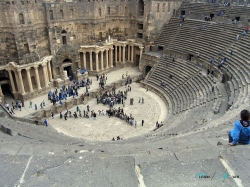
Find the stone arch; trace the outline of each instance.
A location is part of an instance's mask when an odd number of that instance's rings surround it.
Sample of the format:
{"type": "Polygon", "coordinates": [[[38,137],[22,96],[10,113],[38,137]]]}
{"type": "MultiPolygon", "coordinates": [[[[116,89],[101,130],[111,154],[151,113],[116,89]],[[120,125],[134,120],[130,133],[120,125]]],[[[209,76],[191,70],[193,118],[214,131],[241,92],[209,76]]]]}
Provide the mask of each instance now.
{"type": "Polygon", "coordinates": [[[4,96],[11,95],[12,97],[11,87],[9,78],[8,73],[6,70],[1,70],[0,73],[0,85],[2,92],[4,96]]]}
{"type": "Polygon", "coordinates": [[[62,11],[61,9],[59,13],[60,15],[60,19],[63,19],[64,17],[63,9],[62,11]]]}
{"type": "Polygon", "coordinates": [[[25,24],[24,16],[21,12],[19,15],[19,23],[21,24],[25,24]]]}
{"type": "Polygon", "coordinates": [[[139,16],[143,16],[144,14],[144,4],[143,0],[139,0],[138,5],[138,14],[139,16]]]}

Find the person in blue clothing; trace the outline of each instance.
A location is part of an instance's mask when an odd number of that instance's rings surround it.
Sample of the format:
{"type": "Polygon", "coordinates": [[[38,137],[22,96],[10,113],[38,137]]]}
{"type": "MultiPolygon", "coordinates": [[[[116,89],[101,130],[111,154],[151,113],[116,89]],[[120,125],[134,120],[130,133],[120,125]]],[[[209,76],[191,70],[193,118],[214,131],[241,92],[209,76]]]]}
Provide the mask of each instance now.
{"type": "Polygon", "coordinates": [[[234,146],[238,143],[243,144],[250,144],[250,122],[249,120],[250,114],[248,110],[242,110],[240,114],[241,118],[241,120],[236,121],[234,124],[234,129],[229,131],[228,135],[229,137],[229,144],[230,146],[234,146]]]}

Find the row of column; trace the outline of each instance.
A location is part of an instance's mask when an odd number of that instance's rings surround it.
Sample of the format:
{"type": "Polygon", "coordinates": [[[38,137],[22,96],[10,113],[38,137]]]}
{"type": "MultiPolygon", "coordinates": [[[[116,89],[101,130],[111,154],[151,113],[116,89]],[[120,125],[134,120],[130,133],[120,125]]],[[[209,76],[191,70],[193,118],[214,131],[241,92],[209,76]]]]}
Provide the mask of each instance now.
{"type": "MultiPolygon", "coordinates": [[[[126,44],[122,45],[115,45],[115,62],[120,62],[125,63],[125,56],[126,44]],[[118,46],[119,48],[119,55],[118,52],[118,46]]],[[[134,45],[128,45],[128,54],[127,52],[128,58],[127,57],[128,61],[134,62],[134,45]]],[[[142,46],[138,47],[140,48],[140,58],[141,60],[143,49],[143,47],[142,46]]]]}
{"type": "MultiPolygon", "coordinates": [[[[14,71],[15,75],[15,79],[18,87],[18,90],[16,90],[13,77],[12,74],[12,70],[7,70],[9,75],[10,82],[13,94],[14,93],[18,92],[22,94],[22,95],[26,93],[25,92],[22,75],[21,73],[22,69],[17,69],[17,71],[14,71]]],[[[50,82],[52,81],[52,76],[50,62],[49,62],[45,64],[42,64],[42,68],[45,85],[45,87],[48,87],[50,82]]],[[[31,79],[30,71],[31,67],[27,67],[26,69],[25,67],[26,72],[29,89],[30,94],[31,93],[34,92],[34,91],[31,79]]],[[[35,78],[37,86],[37,90],[40,90],[41,88],[39,73],[38,71],[39,65],[35,65],[34,67],[35,73],[35,78]]]]}
{"type": "MultiPolygon", "coordinates": [[[[104,51],[105,51],[106,55],[106,68],[109,68],[109,65],[112,69],[113,65],[113,50],[111,49],[107,49],[99,51],[89,51],[90,61],[90,71],[93,71],[93,67],[92,52],[94,52],[96,55],[96,71],[99,71],[99,53],[101,53],[101,70],[104,70],[104,57],[103,55],[104,51]]],[[[84,66],[86,69],[86,52],[83,52],[83,60],[84,66]]]]}

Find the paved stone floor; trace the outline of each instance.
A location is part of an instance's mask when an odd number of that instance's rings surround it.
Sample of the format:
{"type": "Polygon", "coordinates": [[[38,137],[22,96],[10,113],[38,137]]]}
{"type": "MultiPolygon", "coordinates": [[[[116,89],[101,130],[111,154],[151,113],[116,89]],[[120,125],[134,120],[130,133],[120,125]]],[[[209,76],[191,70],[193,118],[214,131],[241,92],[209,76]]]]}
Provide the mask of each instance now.
{"type": "MultiPolygon", "coordinates": [[[[19,117],[23,117],[33,113],[35,112],[34,104],[37,104],[39,110],[40,108],[40,103],[44,100],[46,104],[46,107],[51,106],[52,106],[52,102],[51,104],[49,100],[48,102],[48,98],[47,94],[45,94],[31,100],[33,104],[31,109],[29,106],[30,104],[30,100],[25,101],[24,104],[25,107],[22,108],[22,111],[15,111],[15,116],[19,117]]],[[[138,67],[126,67],[108,73],[108,77],[107,84],[114,82],[118,80],[122,79],[122,77],[123,73],[125,78],[126,76],[126,72],[128,72],[128,75],[134,76],[132,75],[137,75],[142,74],[138,71],[138,67]]],[[[95,76],[89,76],[90,79],[92,79],[92,83],[93,83],[90,88],[89,91],[92,91],[100,88],[99,87],[98,81],[97,81],[95,76]]],[[[10,104],[15,101],[14,100],[12,97],[6,97],[5,100],[5,101],[10,104]]],[[[85,88],[81,88],[79,91],[79,95],[83,94],[86,91],[85,88]]],[[[68,98],[68,100],[73,98],[71,97],[72,98],[68,98]]]]}

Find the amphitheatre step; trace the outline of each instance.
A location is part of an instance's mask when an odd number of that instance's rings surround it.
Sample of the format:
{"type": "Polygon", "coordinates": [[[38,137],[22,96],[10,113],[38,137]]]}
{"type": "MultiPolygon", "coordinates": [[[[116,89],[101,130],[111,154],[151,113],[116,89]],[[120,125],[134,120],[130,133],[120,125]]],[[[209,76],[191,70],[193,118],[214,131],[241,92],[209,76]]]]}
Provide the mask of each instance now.
{"type": "Polygon", "coordinates": [[[134,159],[133,157],[125,156],[116,157],[108,156],[104,156],[96,157],[83,155],[71,156],[59,156],[51,155],[46,157],[34,156],[17,156],[1,155],[0,162],[5,169],[1,171],[1,177],[0,186],[23,186],[30,187],[35,186],[39,187],[50,186],[85,186],[94,187],[99,186],[108,187],[112,186],[127,187],[138,187],[138,180],[135,172],[134,159]]]}
{"type": "MultiPolygon", "coordinates": [[[[178,161],[176,156],[176,161],[163,160],[150,163],[145,162],[139,165],[140,169],[140,172],[143,177],[145,186],[168,186],[172,187],[185,186],[204,186],[208,187],[215,186],[238,186],[234,182],[232,177],[228,175],[226,170],[221,163],[219,159],[210,159],[188,162],[182,161],[178,161]]],[[[191,157],[193,155],[188,155],[191,157]]]]}

